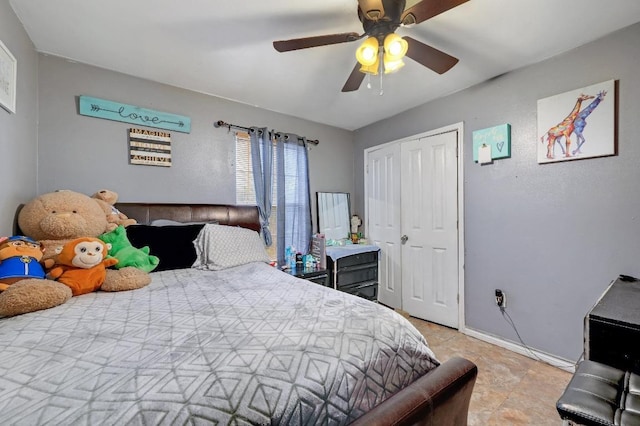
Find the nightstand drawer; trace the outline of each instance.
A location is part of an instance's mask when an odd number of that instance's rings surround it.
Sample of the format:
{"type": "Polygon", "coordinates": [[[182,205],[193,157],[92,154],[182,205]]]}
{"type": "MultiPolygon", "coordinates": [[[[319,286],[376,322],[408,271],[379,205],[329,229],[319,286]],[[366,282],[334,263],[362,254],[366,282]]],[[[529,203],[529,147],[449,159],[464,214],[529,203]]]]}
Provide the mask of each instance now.
{"type": "Polygon", "coordinates": [[[377,262],[372,264],[359,265],[344,268],[340,267],[338,271],[337,284],[338,289],[342,289],[343,286],[369,281],[377,281],[378,277],[378,266],[377,262]]]}
{"type": "Polygon", "coordinates": [[[323,274],[307,278],[303,278],[314,283],[319,284],[323,286],[329,286],[330,284],[329,275],[326,273],[323,274]]]}
{"type": "Polygon", "coordinates": [[[358,265],[370,263],[378,263],[378,251],[373,252],[368,252],[356,254],[342,258],[337,261],[337,265],[340,271],[343,268],[349,267],[354,265],[358,265]]]}
{"type": "Polygon", "coordinates": [[[304,279],[324,286],[330,286],[331,284],[328,271],[325,269],[297,269],[290,269],[283,271],[298,278],[304,279]]]}
{"type": "Polygon", "coordinates": [[[341,286],[339,289],[344,292],[358,296],[373,301],[377,301],[378,289],[378,281],[369,281],[367,282],[359,282],[351,285],[345,286],[341,286]]]}

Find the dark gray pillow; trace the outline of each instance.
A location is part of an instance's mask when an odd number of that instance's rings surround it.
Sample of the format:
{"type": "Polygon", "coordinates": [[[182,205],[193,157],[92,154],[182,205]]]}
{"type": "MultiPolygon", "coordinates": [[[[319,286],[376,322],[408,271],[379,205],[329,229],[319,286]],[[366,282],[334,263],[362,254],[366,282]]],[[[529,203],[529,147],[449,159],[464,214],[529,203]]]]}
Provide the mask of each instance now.
{"type": "Polygon", "coordinates": [[[186,224],[188,225],[166,226],[138,225],[131,225],[126,228],[128,239],[134,247],[140,248],[146,246],[150,247],[150,254],[158,257],[160,260],[159,264],[155,271],[190,268],[196,260],[196,252],[193,242],[197,237],[204,224],[186,224]]]}

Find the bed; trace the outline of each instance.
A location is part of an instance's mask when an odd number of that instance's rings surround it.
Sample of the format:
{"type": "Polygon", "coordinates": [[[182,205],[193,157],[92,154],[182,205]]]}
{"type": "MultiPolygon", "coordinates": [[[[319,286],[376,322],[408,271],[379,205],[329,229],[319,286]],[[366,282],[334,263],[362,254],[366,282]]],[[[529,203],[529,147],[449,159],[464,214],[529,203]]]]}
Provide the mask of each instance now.
{"type": "Polygon", "coordinates": [[[255,231],[259,227],[256,207],[236,206],[119,203],[118,210],[142,224],[129,231],[139,242],[150,236],[151,252],[160,253],[162,269],[152,273],[152,284],[142,289],[117,293],[97,292],[73,298],[63,305],[51,309],[0,320],[0,424],[308,424],[407,424],[466,425],[469,400],[478,371],[474,363],[459,357],[440,364],[418,331],[403,317],[384,306],[283,273],[252,256],[255,231]],[[169,259],[159,244],[168,239],[180,254],[169,259]],[[193,253],[178,241],[183,234],[187,243],[197,235],[193,253]],[[179,222],[158,226],[146,225],[158,220],[179,222]],[[185,266],[195,254],[197,268],[185,266]],[[233,255],[228,239],[241,248],[233,255]],[[169,265],[177,257],[182,264],[169,265]],[[217,250],[224,243],[228,249],[217,250]]]}

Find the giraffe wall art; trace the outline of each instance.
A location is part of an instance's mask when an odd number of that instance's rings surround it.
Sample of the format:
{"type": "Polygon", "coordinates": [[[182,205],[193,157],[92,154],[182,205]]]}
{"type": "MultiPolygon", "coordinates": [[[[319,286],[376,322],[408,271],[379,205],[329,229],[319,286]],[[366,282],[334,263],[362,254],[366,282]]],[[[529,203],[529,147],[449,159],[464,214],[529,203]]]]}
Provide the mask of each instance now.
{"type": "Polygon", "coordinates": [[[538,123],[537,154],[538,164],[612,155],[616,154],[615,143],[615,81],[611,80],[538,100],[538,123]]]}

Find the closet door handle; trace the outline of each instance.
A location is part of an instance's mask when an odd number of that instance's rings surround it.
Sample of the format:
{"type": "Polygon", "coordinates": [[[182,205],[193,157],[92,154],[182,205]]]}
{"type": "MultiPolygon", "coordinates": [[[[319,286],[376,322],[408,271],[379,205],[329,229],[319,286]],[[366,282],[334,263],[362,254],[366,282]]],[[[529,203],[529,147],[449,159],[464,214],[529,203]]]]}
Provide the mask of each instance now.
{"type": "Polygon", "coordinates": [[[408,240],[408,236],[407,235],[403,235],[401,238],[401,244],[405,245],[408,240]]]}

